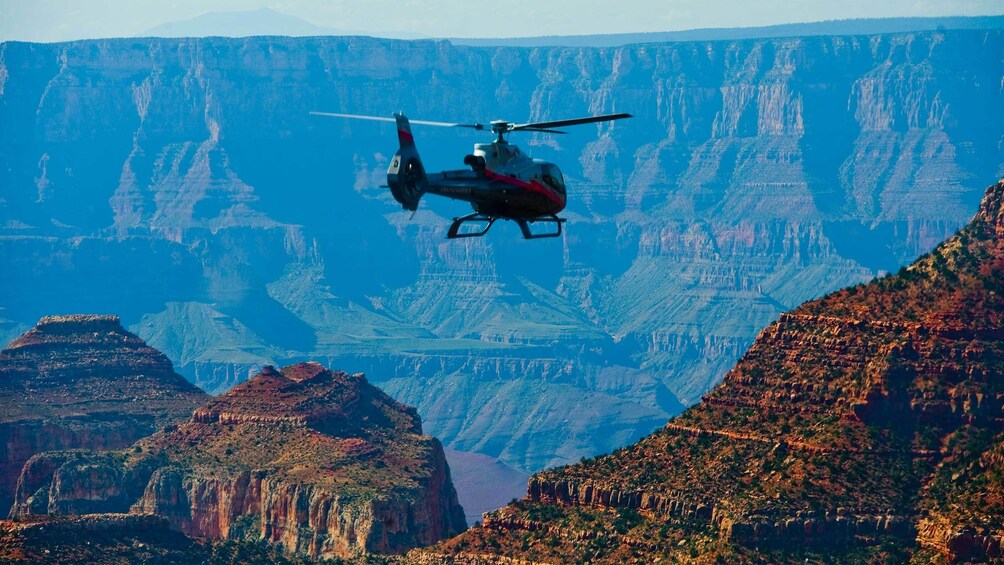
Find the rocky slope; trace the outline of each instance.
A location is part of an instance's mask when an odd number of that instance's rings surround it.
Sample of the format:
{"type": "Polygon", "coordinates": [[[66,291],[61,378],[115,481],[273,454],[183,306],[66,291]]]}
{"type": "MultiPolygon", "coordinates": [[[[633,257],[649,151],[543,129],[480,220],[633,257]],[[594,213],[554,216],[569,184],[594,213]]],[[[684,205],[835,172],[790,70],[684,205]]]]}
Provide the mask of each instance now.
{"type": "Polygon", "coordinates": [[[96,565],[120,565],[126,563],[148,563],[190,565],[194,563],[239,563],[251,565],[298,565],[309,561],[305,559],[285,556],[274,547],[261,543],[237,542],[210,542],[190,539],[171,527],[164,518],[149,515],[100,514],[79,516],[32,516],[18,521],[0,520],[0,562],[11,564],[49,564],[84,563],[96,565]]]}
{"type": "MultiPolygon", "coordinates": [[[[994,29],[825,37],[665,43],[611,48],[474,48],[433,41],[395,41],[364,38],[130,39],[43,45],[10,42],[0,46],[0,250],[7,266],[0,274],[3,318],[24,325],[53,310],[119,311],[130,328],[175,359],[179,372],[215,394],[253,375],[264,365],[312,359],[378,376],[387,392],[418,408],[429,431],[454,450],[484,454],[524,473],[612,450],[652,431],[709,390],[770,321],[806,299],[898,269],[950,235],[972,215],[987,175],[1004,174],[1000,147],[1004,121],[1004,34],[994,29]],[[572,194],[567,235],[556,241],[522,242],[513,226],[501,225],[484,241],[444,242],[446,221],[466,208],[430,199],[411,220],[380,187],[395,140],[391,127],[310,117],[311,109],[384,115],[397,110],[431,120],[546,119],[618,111],[633,112],[633,120],[516,140],[526,151],[561,164],[572,194]]],[[[415,132],[428,169],[456,168],[479,136],[433,128],[415,132]]]]}
{"type": "Polygon", "coordinates": [[[167,425],[187,420],[197,406],[210,398],[175,372],[169,360],[138,337],[124,330],[117,317],[72,315],[43,317],[36,326],[13,341],[0,354],[0,506],[5,514],[10,509],[19,474],[26,461],[38,452],[68,449],[110,450],[123,448],[167,425]]]}
{"type": "Polygon", "coordinates": [[[414,409],[399,404],[368,383],[363,376],[330,371],[315,363],[303,363],[276,370],[269,367],[248,381],[197,409],[189,422],[168,428],[122,451],[107,453],[76,451],[42,453],[32,458],[21,472],[13,515],[127,512],[158,515],[183,532],[197,538],[262,540],[279,544],[288,552],[318,558],[347,557],[364,553],[393,553],[433,543],[466,527],[440,443],[434,438],[422,435],[420,419],[414,409]]]}
{"type": "Polygon", "coordinates": [[[110,515],[94,515],[83,517],[34,517],[25,521],[0,521],[0,560],[6,563],[122,563],[131,562],[190,563],[201,557],[198,545],[179,532],[171,530],[164,519],[152,516],[110,515]]]}
{"type": "Polygon", "coordinates": [[[706,559],[792,561],[818,554],[849,560],[1001,559],[1004,539],[1004,460],[1001,455],[1004,427],[1004,226],[1004,179],[987,190],[978,213],[967,227],[901,272],[804,304],[764,330],[723,382],[697,405],[633,446],[571,466],[545,471],[531,478],[526,499],[485,516],[483,525],[424,554],[424,560],[463,563],[470,558],[498,555],[550,562],[574,560],[647,562],[655,556],[706,559]]]}

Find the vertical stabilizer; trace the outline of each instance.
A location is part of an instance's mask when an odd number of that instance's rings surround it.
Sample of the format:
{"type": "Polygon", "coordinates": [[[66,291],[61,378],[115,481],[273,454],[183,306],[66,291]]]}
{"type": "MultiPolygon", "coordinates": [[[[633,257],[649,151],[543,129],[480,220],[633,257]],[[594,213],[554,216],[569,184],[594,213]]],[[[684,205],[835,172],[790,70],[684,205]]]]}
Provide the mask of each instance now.
{"type": "Polygon", "coordinates": [[[411,131],[410,124],[406,116],[402,113],[393,114],[397,124],[399,143],[401,148],[409,147],[414,148],[415,146],[414,138],[411,131]]]}
{"type": "Polygon", "coordinates": [[[417,210],[419,200],[426,191],[428,184],[427,178],[417,150],[408,119],[403,113],[397,113],[395,117],[397,125],[400,148],[393,158],[388,169],[388,185],[395,199],[407,210],[413,211],[417,210]]]}

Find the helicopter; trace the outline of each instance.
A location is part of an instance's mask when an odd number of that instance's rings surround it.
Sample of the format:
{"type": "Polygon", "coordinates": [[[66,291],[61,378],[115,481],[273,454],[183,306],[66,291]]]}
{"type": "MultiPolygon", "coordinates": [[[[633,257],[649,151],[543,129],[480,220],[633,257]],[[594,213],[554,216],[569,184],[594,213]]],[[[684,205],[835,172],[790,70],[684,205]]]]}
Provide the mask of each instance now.
{"type": "Polygon", "coordinates": [[[632,114],[622,113],[544,122],[516,123],[500,120],[491,121],[487,126],[481,123],[466,124],[417,120],[410,120],[402,113],[392,114],[394,118],[310,111],[311,115],[390,122],[396,122],[399,148],[388,166],[386,187],[405,210],[415,212],[422,196],[427,193],[469,202],[475,212],[454,219],[447,232],[448,239],[484,236],[498,219],[511,220],[517,223],[525,239],[560,237],[565,219],[557,216],[566,206],[566,185],[560,170],[555,164],[544,160],[531,158],[507,140],[508,134],[518,131],[564,134],[556,128],[629,118],[632,114]],[[496,137],[491,143],[475,143],[473,153],[464,157],[466,169],[427,173],[419,156],[410,124],[469,128],[479,131],[490,130],[496,137]],[[549,231],[533,233],[530,224],[550,224],[554,227],[549,231]],[[473,225],[473,229],[463,228],[464,224],[473,225]]]}

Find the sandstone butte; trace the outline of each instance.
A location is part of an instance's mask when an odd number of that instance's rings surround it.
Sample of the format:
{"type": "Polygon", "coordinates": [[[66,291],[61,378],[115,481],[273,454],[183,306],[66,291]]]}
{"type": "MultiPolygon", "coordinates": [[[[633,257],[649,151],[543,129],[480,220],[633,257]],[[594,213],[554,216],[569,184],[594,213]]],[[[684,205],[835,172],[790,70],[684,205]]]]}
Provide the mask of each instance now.
{"type": "Polygon", "coordinates": [[[0,352],[0,513],[5,515],[11,507],[18,476],[25,462],[34,455],[43,451],[79,448],[97,450],[121,449],[167,425],[187,420],[196,408],[211,398],[174,371],[167,357],[124,329],[116,316],[75,315],[43,317],[35,327],[16,339],[0,352]]]}
{"type": "Polygon", "coordinates": [[[1001,560],[1004,519],[1004,180],[987,190],[975,218],[958,233],[900,272],[805,303],[766,328],[721,383],[699,403],[647,438],[613,453],[533,475],[525,498],[484,516],[483,523],[448,541],[408,555],[417,563],[676,562],[800,562],[820,556],[844,562],[1001,560]]]}
{"type": "Polygon", "coordinates": [[[372,553],[399,553],[421,545],[428,545],[464,530],[465,524],[440,441],[423,434],[417,411],[391,399],[362,376],[329,370],[316,363],[300,363],[277,370],[271,367],[197,409],[188,423],[170,426],[124,450],[103,453],[83,451],[47,452],[29,459],[19,478],[12,518],[42,514],[130,513],[163,516],[170,526],[193,538],[263,541],[279,544],[289,554],[319,558],[352,557],[372,553]]]}

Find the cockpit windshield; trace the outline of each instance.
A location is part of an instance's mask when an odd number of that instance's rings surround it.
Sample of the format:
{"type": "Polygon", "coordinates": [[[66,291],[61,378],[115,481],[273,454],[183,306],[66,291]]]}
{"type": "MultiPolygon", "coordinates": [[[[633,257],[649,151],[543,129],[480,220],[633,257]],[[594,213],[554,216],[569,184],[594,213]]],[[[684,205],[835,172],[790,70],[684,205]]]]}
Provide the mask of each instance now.
{"type": "Polygon", "coordinates": [[[542,168],[542,181],[547,185],[553,188],[560,193],[565,194],[565,184],[561,173],[557,166],[550,164],[545,164],[542,168]]]}

